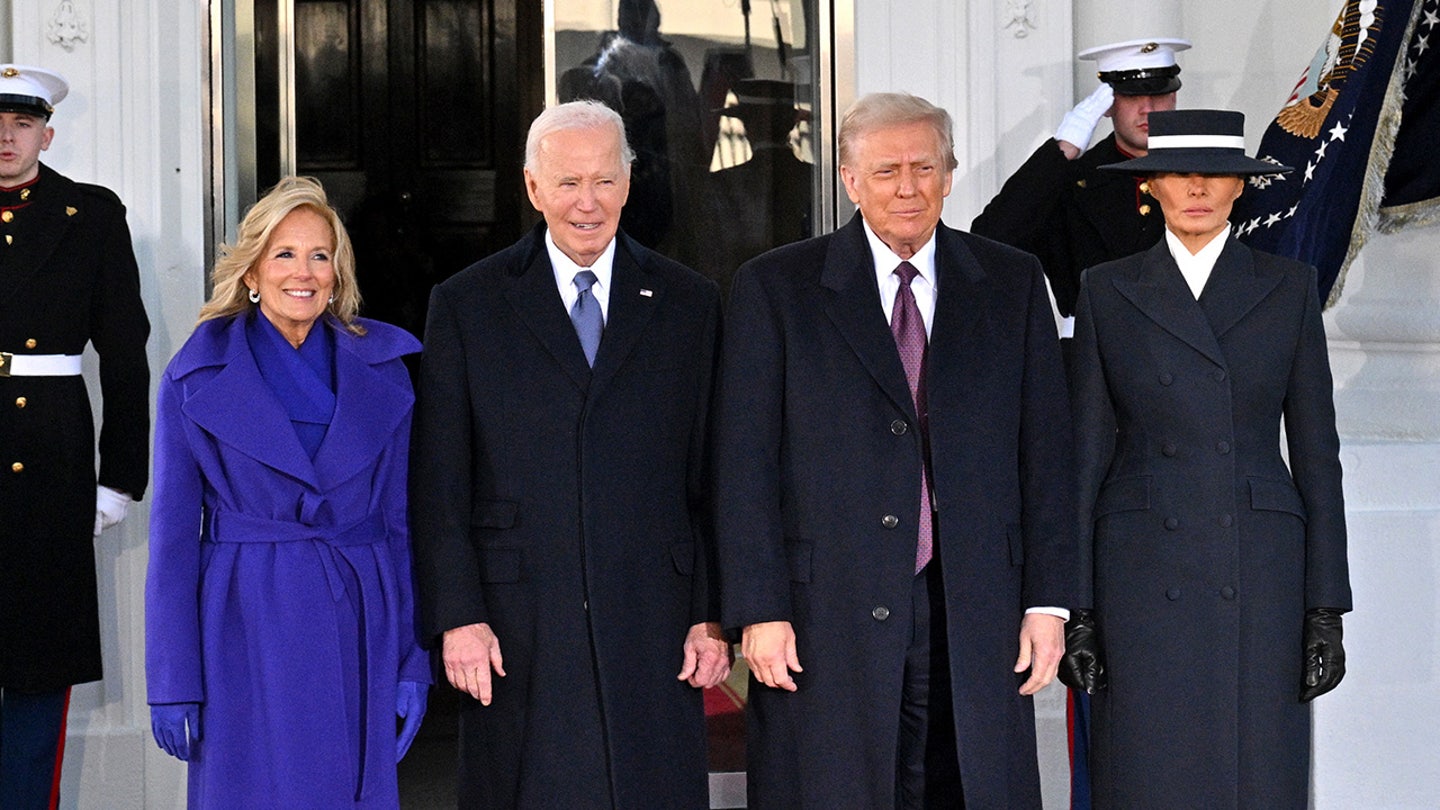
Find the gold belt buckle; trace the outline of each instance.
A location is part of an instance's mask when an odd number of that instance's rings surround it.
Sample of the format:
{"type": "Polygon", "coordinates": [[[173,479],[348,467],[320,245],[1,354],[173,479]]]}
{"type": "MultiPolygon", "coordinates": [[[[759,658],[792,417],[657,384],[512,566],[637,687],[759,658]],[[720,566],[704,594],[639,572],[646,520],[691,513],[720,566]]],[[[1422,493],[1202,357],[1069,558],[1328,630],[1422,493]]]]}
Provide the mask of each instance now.
{"type": "Polygon", "coordinates": [[[8,352],[0,352],[0,378],[7,378],[11,376],[10,373],[14,355],[8,352]]]}

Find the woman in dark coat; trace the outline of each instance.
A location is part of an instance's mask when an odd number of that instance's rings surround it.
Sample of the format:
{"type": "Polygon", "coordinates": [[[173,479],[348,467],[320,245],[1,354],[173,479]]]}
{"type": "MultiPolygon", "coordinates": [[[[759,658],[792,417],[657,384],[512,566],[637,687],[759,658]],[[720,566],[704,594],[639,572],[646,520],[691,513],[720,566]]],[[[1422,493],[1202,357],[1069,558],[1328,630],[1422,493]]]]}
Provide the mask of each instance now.
{"type": "Polygon", "coordinates": [[[1233,238],[1227,217],[1248,176],[1289,170],[1244,156],[1241,113],[1189,110],[1151,114],[1149,155],[1106,168],[1147,176],[1166,218],[1166,239],[1149,251],[1089,269],[1083,278],[1077,309],[1073,400],[1080,470],[1081,605],[1067,629],[1067,655],[1060,674],[1069,685],[1094,692],[1093,785],[1096,808],[1306,808],[1308,790],[1310,714],[1305,702],[1337,685],[1344,671],[1340,615],[1351,607],[1332,382],[1313,267],[1249,249],[1233,238]],[[1283,416],[1289,466],[1279,446],[1283,416]]]}
{"type": "Polygon", "coordinates": [[[189,808],[394,808],[399,805],[396,769],[424,714],[429,673],[415,635],[406,500],[409,425],[414,397],[400,356],[419,350],[418,341],[398,328],[356,317],[359,303],[348,236],[318,183],[306,178],[285,179],[248,212],[236,244],[225,249],[213,273],[214,292],[194,333],[172,360],[160,385],[157,409],[155,479],[146,598],[148,695],[155,737],[162,749],[189,763],[189,808]],[[396,740],[396,714],[406,721],[396,740]]]}

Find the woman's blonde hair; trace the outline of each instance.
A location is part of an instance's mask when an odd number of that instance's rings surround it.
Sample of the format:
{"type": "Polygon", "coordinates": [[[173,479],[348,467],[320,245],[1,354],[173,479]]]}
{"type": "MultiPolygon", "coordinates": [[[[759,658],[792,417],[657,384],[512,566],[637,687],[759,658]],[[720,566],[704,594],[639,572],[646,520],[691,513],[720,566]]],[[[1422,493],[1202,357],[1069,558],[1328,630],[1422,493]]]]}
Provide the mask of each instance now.
{"type": "Polygon", "coordinates": [[[238,238],[234,244],[222,244],[211,275],[212,295],[200,310],[198,322],[234,316],[256,306],[249,301],[249,289],[244,282],[245,276],[259,265],[273,232],[290,213],[300,209],[309,209],[324,218],[330,226],[335,242],[332,260],[335,276],[333,298],[325,310],[354,334],[364,334],[365,329],[356,322],[361,302],[356,276],[353,249],[346,230],[337,213],[329,204],[323,187],[315,178],[290,176],[281,180],[248,210],[240,225],[238,238]]]}

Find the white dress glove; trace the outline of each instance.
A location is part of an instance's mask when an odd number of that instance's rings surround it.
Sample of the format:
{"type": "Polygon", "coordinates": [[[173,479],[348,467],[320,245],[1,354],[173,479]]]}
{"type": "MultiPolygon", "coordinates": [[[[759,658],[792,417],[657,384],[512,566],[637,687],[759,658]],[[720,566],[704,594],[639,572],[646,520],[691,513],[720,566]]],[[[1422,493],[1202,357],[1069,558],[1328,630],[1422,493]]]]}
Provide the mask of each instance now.
{"type": "Polygon", "coordinates": [[[1056,140],[1070,143],[1083,151],[1089,144],[1094,131],[1100,120],[1112,107],[1114,95],[1113,88],[1107,83],[1101,82],[1095,90],[1065,115],[1055,134],[1056,140]]]}
{"type": "Polygon", "coordinates": [[[97,487],[96,504],[96,514],[94,528],[94,536],[98,538],[103,530],[119,523],[125,518],[128,506],[133,500],[130,496],[108,487],[102,485],[97,487]]]}

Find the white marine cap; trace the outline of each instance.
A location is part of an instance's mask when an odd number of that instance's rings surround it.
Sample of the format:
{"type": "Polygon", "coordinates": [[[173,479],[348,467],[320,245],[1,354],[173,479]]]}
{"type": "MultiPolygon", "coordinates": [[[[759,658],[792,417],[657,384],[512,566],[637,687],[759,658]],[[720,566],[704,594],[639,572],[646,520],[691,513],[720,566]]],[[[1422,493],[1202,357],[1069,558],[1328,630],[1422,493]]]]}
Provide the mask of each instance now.
{"type": "Polygon", "coordinates": [[[0,111],[30,113],[48,119],[53,112],[53,106],[65,98],[69,88],[65,79],[55,72],[37,67],[13,64],[0,64],[0,111]]]}
{"type": "Polygon", "coordinates": [[[1116,93],[1122,95],[1159,95],[1173,92],[1181,86],[1178,76],[1180,70],[1175,58],[1175,53],[1191,48],[1191,41],[1178,38],[1153,38],[1129,40],[1086,49],[1076,56],[1081,60],[1096,61],[1100,80],[1112,85],[1116,93]]]}

